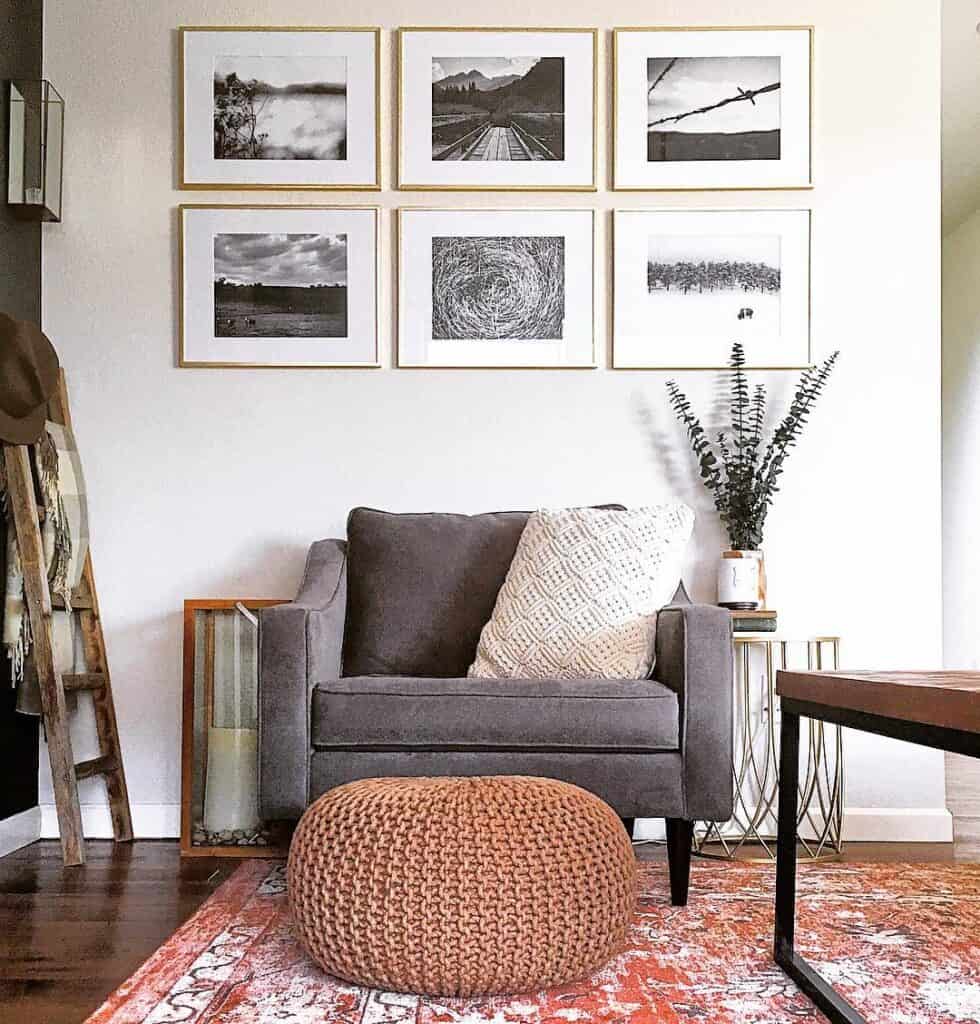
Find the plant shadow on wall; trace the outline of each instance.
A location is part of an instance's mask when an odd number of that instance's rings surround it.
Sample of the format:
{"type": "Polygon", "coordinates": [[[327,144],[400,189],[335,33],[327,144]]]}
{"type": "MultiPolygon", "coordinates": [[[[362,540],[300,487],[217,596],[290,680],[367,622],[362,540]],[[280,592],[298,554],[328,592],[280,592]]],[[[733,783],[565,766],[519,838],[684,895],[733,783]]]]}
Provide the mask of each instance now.
{"type": "Polygon", "coordinates": [[[768,423],[768,396],[765,384],[758,383],[750,390],[742,344],[734,343],[730,357],[728,413],[730,424],[711,438],[686,395],[672,378],[666,384],[671,406],[685,430],[700,477],[727,532],[731,550],[725,553],[734,578],[729,593],[722,593],[724,571],[719,572],[719,602],[732,607],[756,607],[765,605],[765,587],[761,553],[765,523],[779,486],[786,459],[797,444],[840,354],[835,352],[820,364],[803,370],[786,413],[770,431],[768,423]],[[740,572],[735,560],[752,554],[751,577],[740,572]]]}

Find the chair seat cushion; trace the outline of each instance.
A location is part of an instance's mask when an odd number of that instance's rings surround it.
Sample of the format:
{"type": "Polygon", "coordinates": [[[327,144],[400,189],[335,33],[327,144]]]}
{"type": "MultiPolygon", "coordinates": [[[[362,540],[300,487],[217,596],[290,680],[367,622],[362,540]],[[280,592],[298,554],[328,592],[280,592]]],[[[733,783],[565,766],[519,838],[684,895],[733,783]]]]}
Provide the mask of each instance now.
{"type": "Polygon", "coordinates": [[[653,680],[488,680],[473,678],[368,677],[348,677],[318,685],[312,700],[312,736],[315,749],[532,750],[646,752],[678,749],[679,709],[676,692],[653,680]]]}

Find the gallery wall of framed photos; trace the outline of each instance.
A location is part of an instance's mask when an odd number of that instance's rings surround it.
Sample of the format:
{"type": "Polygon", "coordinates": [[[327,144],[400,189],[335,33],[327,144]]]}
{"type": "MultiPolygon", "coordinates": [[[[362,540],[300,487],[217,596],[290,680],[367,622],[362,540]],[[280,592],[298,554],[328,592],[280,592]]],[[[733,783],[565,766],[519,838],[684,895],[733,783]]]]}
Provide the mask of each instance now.
{"type": "Polygon", "coordinates": [[[180,206],[180,367],[708,369],[723,367],[733,341],[742,341],[752,368],[785,369],[810,365],[810,213],[807,202],[774,206],[773,197],[812,189],[813,27],[628,27],[605,32],[582,27],[245,27],[185,26],[179,30],[180,121],[178,155],[180,189],[222,193],[222,203],[188,202],[180,206]],[[596,280],[608,282],[611,318],[600,317],[596,280]],[[336,193],[382,193],[382,203],[352,202],[336,193]],[[252,192],[283,193],[274,203],[251,201],[252,192]],[[386,124],[384,94],[391,89],[396,99],[386,124]]]}

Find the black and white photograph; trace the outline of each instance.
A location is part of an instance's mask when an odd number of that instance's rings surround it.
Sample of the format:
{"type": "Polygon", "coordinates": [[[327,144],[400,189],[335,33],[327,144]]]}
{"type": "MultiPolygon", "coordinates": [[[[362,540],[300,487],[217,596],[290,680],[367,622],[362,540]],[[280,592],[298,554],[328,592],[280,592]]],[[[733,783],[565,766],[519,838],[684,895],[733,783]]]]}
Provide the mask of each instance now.
{"type": "Polygon", "coordinates": [[[398,188],[405,189],[595,190],[596,31],[579,29],[411,29],[399,30],[399,139],[398,188]]]}
{"type": "Polygon", "coordinates": [[[402,209],[398,214],[399,262],[398,366],[429,367],[595,367],[594,324],[594,215],[592,210],[436,210],[402,209]]]}
{"type": "Polygon", "coordinates": [[[215,337],[307,338],[314,337],[338,338],[347,336],[347,235],[221,233],[214,237],[214,273],[215,337]]]}
{"type": "Polygon", "coordinates": [[[377,367],[378,363],[379,212],[373,207],[279,206],[228,206],[199,204],[180,207],[181,242],[180,365],[185,367],[294,366],[377,367]]]}
{"type": "Polygon", "coordinates": [[[724,352],[734,341],[740,342],[755,366],[805,366],[809,343],[809,215],[807,211],[767,211],[617,211],[614,220],[614,365],[625,367],[675,368],[724,366],[724,352]]]}
{"type": "Polygon", "coordinates": [[[558,57],[441,57],[432,60],[432,155],[435,160],[484,161],[490,160],[559,161],[564,158],[564,58],[558,57]]]}
{"type": "Polygon", "coordinates": [[[780,156],[780,57],[673,57],[647,58],[648,101],[646,124],[648,161],[665,161],[779,160],[780,156]]]}
{"type": "Polygon", "coordinates": [[[626,191],[664,190],[791,189],[811,187],[811,97],[813,29],[807,27],[786,28],[620,29],[613,31],[614,132],[613,188],[626,191]]]}
{"type": "Polygon", "coordinates": [[[746,344],[758,339],[778,337],[780,326],[781,257],[779,235],[679,236],[649,235],[647,247],[647,313],[651,322],[663,327],[676,337],[696,338],[732,331],[746,344]]]}
{"type": "Polygon", "coordinates": [[[214,157],[219,160],[261,159],[266,160],[342,160],[346,158],[347,132],[347,60],[343,57],[217,56],[214,69],[214,157]]]}
{"type": "Polygon", "coordinates": [[[441,340],[506,339],[558,339],[562,337],[565,308],[564,238],[519,236],[451,237],[432,238],[432,338],[441,340]]]}
{"type": "Polygon", "coordinates": [[[242,189],[375,190],[380,187],[379,72],[379,28],[246,28],[228,27],[181,27],[180,187],[192,189],[242,189]]]}

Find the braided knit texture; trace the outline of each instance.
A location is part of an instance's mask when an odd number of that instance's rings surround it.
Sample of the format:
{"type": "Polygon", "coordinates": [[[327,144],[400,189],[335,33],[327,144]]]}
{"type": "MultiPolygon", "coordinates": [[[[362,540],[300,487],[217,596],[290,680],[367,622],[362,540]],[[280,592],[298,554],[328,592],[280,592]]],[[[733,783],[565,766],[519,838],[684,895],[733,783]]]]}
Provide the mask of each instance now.
{"type": "Polygon", "coordinates": [[[313,959],[329,974],[368,987],[440,996],[469,996],[524,992],[566,983],[589,975],[623,950],[635,899],[636,864],[632,846],[616,813],[597,797],[576,786],[545,778],[501,776],[465,778],[383,778],[354,782],[329,791],[308,808],[294,833],[287,866],[289,900],[298,935],[313,959]]]}

